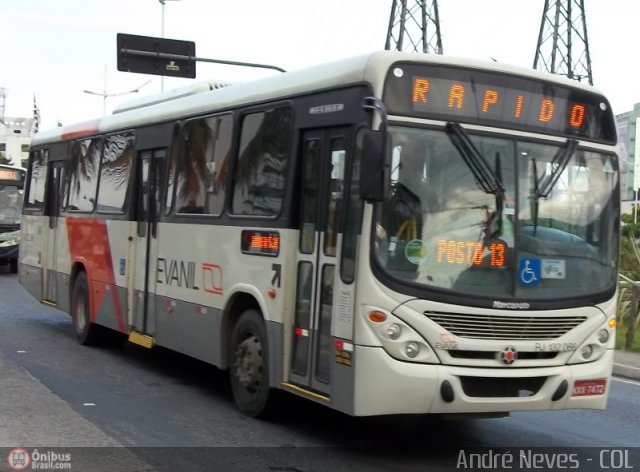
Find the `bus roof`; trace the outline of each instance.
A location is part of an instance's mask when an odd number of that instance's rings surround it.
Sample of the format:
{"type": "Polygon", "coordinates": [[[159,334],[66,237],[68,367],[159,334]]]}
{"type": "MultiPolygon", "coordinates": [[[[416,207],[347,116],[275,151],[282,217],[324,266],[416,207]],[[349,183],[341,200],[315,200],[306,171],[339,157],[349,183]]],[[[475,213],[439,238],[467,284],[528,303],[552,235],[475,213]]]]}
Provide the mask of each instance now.
{"type": "Polygon", "coordinates": [[[380,97],[387,70],[395,63],[400,61],[439,65],[456,66],[516,75],[598,93],[594,88],[567,78],[538,71],[494,62],[473,60],[449,56],[387,51],[380,51],[285,73],[249,82],[226,86],[212,82],[206,82],[127,102],[115,110],[114,114],[90,121],[44,131],[34,135],[32,146],[91,135],[101,132],[109,132],[206,113],[235,106],[273,100],[307,92],[360,83],[374,84],[374,93],[380,97]]]}

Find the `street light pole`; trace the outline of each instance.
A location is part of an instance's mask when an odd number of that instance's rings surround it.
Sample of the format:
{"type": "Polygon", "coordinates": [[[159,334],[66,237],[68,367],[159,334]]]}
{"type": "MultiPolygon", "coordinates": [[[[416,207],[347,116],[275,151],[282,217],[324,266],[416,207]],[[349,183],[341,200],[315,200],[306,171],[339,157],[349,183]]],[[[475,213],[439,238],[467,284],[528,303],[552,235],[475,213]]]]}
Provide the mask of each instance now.
{"type": "MultiPolygon", "coordinates": [[[[161,5],[161,38],[164,38],[165,34],[165,5],[166,1],[181,1],[179,0],[158,0],[161,5]]],[[[161,82],[161,91],[164,91],[164,76],[161,76],[160,80],[161,82]]]]}

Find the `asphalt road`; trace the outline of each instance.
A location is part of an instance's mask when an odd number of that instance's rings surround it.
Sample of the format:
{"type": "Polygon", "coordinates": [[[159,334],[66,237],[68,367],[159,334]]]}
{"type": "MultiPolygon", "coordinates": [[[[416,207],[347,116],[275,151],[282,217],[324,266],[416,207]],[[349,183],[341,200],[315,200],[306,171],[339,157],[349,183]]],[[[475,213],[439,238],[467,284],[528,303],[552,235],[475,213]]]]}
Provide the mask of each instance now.
{"type": "Polygon", "coordinates": [[[0,470],[14,470],[5,459],[12,448],[71,451],[73,470],[147,471],[194,470],[297,472],[326,471],[410,471],[467,469],[470,450],[484,454],[492,467],[472,467],[493,470],[502,463],[504,470],[526,470],[517,466],[532,466],[531,454],[542,454],[542,467],[529,470],[559,470],[579,464],[581,470],[600,470],[620,464],[640,468],[640,381],[614,378],[606,411],[577,410],[573,411],[516,413],[507,418],[450,421],[426,416],[391,416],[376,418],[353,418],[292,396],[286,397],[286,409],[277,421],[266,422],[245,417],[235,409],[226,375],[211,366],[163,349],[148,350],[130,344],[117,348],[90,348],[77,345],[71,334],[70,316],[40,304],[22,289],[15,276],[0,268],[0,470]],[[508,450],[516,459],[507,464],[494,455],[508,450]]]}

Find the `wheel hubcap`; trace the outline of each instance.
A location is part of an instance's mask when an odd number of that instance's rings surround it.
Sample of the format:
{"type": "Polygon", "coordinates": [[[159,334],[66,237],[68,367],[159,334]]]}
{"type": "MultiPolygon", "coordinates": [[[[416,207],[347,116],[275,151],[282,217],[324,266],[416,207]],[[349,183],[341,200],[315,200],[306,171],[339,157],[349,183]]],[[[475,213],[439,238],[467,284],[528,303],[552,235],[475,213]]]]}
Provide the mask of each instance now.
{"type": "Polygon", "coordinates": [[[260,386],[262,382],[263,359],[259,339],[254,335],[250,335],[237,346],[234,366],[235,370],[235,375],[240,385],[250,392],[256,392],[260,386]]]}

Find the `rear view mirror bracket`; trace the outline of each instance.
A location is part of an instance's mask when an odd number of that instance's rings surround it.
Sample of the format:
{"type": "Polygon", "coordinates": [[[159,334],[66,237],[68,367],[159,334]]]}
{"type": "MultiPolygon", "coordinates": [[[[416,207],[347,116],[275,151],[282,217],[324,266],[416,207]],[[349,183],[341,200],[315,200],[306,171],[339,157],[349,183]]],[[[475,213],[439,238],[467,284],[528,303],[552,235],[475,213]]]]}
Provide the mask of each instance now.
{"type": "Polygon", "coordinates": [[[363,108],[379,115],[380,123],[378,130],[369,129],[365,131],[362,147],[362,156],[360,182],[360,195],[362,199],[372,202],[385,201],[390,193],[390,152],[388,152],[388,123],[386,107],[382,101],[375,97],[366,97],[363,104],[363,108]]]}

